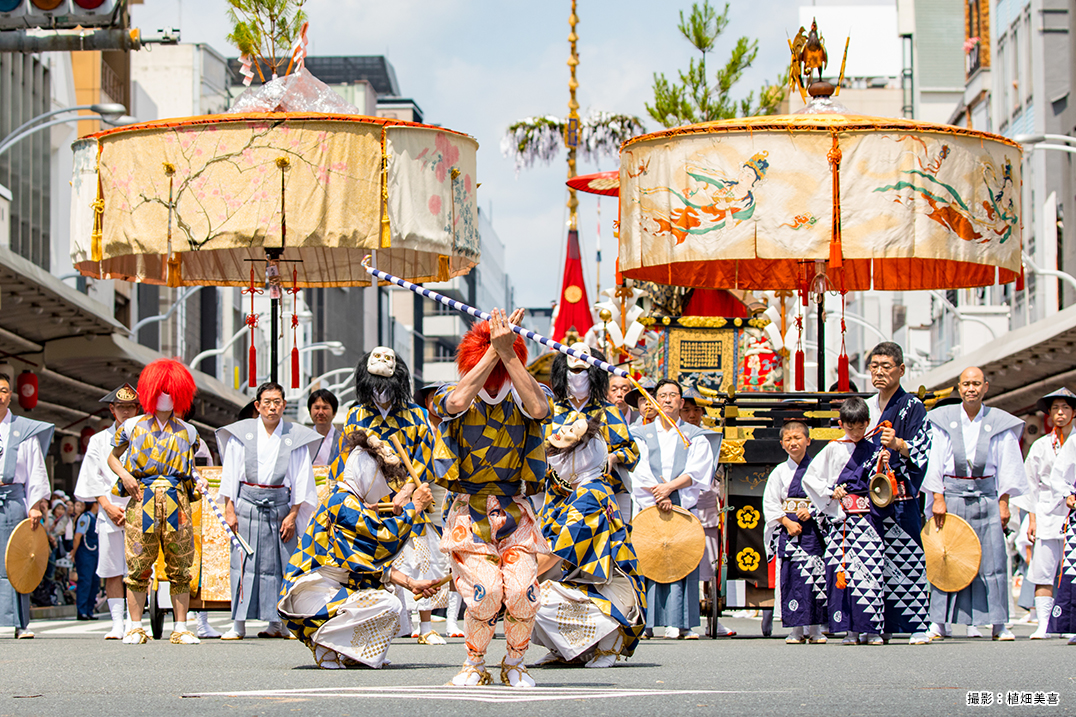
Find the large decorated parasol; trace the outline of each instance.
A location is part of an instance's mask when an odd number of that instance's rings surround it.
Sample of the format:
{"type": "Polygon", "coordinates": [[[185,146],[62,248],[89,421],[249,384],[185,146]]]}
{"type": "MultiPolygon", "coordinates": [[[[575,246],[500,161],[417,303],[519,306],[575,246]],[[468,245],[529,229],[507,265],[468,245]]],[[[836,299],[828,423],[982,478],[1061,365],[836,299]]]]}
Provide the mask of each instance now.
{"type": "Polygon", "coordinates": [[[814,262],[823,262],[830,282],[842,290],[906,290],[975,287],[1014,281],[1021,270],[1019,201],[1021,147],[1000,136],[957,127],[905,120],[828,113],[747,118],[683,127],[638,137],[626,142],[621,159],[620,269],[626,277],[685,286],[757,290],[803,289],[815,279],[814,262]]]}
{"type": "MultiPolygon", "coordinates": [[[[476,194],[476,140],[466,135],[434,126],[362,115],[305,70],[300,59],[295,72],[243,92],[228,114],[151,122],[98,133],[75,143],[72,218],[72,262],[82,275],[172,286],[198,285],[243,286],[251,295],[250,386],[256,383],[254,295],[267,285],[272,303],[271,380],[277,380],[277,323],[280,298],[303,288],[365,285],[371,281],[360,260],[372,252],[379,267],[414,281],[442,281],[467,273],[480,259],[476,194]]],[[[298,388],[299,354],[292,345],[292,387],[298,388]]],[[[293,297],[293,342],[298,319],[293,297]]]]}
{"type": "Polygon", "coordinates": [[[468,272],[479,260],[475,167],[477,143],[468,136],[436,127],[367,116],[305,112],[273,112],[216,115],[146,123],[103,132],[76,143],[72,261],[83,275],[169,285],[248,285],[251,261],[265,261],[267,252],[296,269],[299,287],[325,287],[366,284],[370,279],[360,264],[362,257],[376,249],[378,266],[418,281],[440,281],[468,272]]]}
{"type": "MultiPolygon", "coordinates": [[[[824,335],[824,294],[829,291],[953,289],[1013,282],[1021,277],[1020,171],[1021,147],[1005,137],[955,126],[855,115],[833,98],[840,88],[819,79],[809,86],[813,99],[796,114],[725,120],[670,129],[629,139],[622,148],[620,174],[619,268],[625,278],[681,286],[799,293],[806,307],[809,295],[818,303],[819,336],[824,335]]],[[[809,64],[794,46],[792,79],[803,90],[799,74],[821,66],[809,64]]],[[[842,351],[838,372],[842,386],[847,387],[847,358],[842,351]]],[[[802,390],[802,348],[797,353],[796,389],[802,390]]],[[[824,387],[824,352],[818,349],[819,388],[824,387]]]]}

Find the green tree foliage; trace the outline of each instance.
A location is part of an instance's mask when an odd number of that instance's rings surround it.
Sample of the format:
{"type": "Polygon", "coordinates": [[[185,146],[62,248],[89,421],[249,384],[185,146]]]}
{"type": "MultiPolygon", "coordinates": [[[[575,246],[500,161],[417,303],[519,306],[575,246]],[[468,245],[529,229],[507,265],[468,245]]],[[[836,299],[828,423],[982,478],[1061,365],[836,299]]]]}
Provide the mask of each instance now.
{"type": "Polygon", "coordinates": [[[663,73],[654,73],[654,103],[646,105],[647,111],[654,120],[667,127],[746,116],[775,114],[782,100],[784,81],[780,80],[776,85],[766,84],[760,89],[758,104],[755,103],[755,93],[751,92],[738,102],[730,97],[731,90],[755,60],[759,42],[743,37],[738,38],[727,62],[715,72],[713,85],[707,71],[707,56],[715,50],[717,41],[728,25],[729,3],[719,12],[705,0],[702,4],[694,3],[688,17],[681,10],[678,28],[683,37],[701,53],[701,59],[691,59],[687,71],[679,71],[679,82],[670,81],[663,73]]]}
{"type": "Polygon", "coordinates": [[[241,54],[248,55],[255,59],[254,65],[260,75],[263,67],[269,68],[273,74],[279,74],[287,68],[292,48],[298,40],[307,17],[302,8],[306,0],[229,0],[228,16],[233,28],[227,39],[235,45],[241,54]]]}

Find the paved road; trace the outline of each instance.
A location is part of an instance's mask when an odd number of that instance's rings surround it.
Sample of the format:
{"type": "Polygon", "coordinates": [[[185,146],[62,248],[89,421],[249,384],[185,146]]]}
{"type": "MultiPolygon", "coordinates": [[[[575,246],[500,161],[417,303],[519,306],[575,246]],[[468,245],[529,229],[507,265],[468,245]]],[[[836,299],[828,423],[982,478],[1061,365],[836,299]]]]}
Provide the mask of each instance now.
{"type": "MultiPolygon", "coordinates": [[[[1076,649],[1059,640],[1031,643],[1025,639],[1031,628],[1016,625],[1017,643],[956,638],[926,646],[846,647],[839,644],[788,646],[780,639],[761,639],[758,620],[733,618],[723,621],[741,634],[735,638],[692,642],[655,640],[642,643],[634,658],[611,669],[543,668],[532,670],[540,688],[528,691],[496,687],[454,690],[438,688],[455,674],[466,653],[461,639],[442,647],[418,646],[411,640],[397,640],[390,652],[391,665],[381,670],[324,671],[313,668],[307,648],[294,641],[248,639],[242,642],[205,641],[201,646],[175,646],[160,640],[144,646],[127,646],[102,640],[107,624],[63,620],[34,623],[38,637],[30,642],[0,638],[0,715],[217,715],[365,715],[380,711],[393,716],[448,717],[458,715],[656,715],[978,715],[1004,713],[1061,715],[1076,714],[1076,649]],[[968,690],[992,693],[1057,691],[1060,704],[1055,707],[966,707],[968,690]]],[[[491,646],[491,661],[500,662],[503,639],[491,646]]],[[[535,661],[545,652],[535,646],[528,657],[535,661]]],[[[216,617],[211,621],[222,630],[227,621],[216,617]]]]}

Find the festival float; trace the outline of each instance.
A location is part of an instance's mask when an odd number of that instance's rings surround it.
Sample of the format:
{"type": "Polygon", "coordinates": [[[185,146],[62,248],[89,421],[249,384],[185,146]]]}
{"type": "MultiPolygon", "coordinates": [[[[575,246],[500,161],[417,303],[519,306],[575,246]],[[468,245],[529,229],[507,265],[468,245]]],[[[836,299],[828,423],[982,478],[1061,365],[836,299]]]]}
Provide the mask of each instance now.
{"type": "MultiPolygon", "coordinates": [[[[849,395],[849,363],[844,348],[844,301],[848,291],[903,291],[981,287],[1022,281],[1020,203],[1021,147],[1005,137],[960,127],[855,114],[838,101],[842,75],[835,84],[822,80],[823,59],[804,51],[806,36],[791,42],[790,84],[807,105],[793,114],[741,118],[680,127],[634,137],[622,145],[619,171],[573,178],[576,189],[619,196],[618,286],[606,292],[596,344],[640,376],[677,379],[699,403],[707,403],[705,423],[722,434],[719,475],[723,497],[719,565],[708,606],[713,619],[726,607],[772,607],[774,581],[763,544],[762,493],[770,469],[787,458],[779,443],[780,425],[794,418],[810,425],[812,454],[840,435],[835,402],[849,395]],[[825,328],[827,305],[838,305],[842,340],[837,359],[837,393],[827,391],[825,328]],[[815,390],[808,393],[804,333],[808,310],[817,315],[815,390]]],[[[920,392],[928,408],[950,392],[920,392]]],[[[813,46],[823,42],[812,26],[813,46]]]]}
{"type": "MultiPolygon", "coordinates": [[[[304,69],[306,26],[285,73],[241,93],[227,113],[142,123],[97,133],[74,142],[71,261],[83,276],[172,286],[238,286],[251,298],[248,384],[255,387],[259,373],[253,334],[261,319],[254,309],[254,296],[267,291],[271,299],[269,380],[278,381],[279,356],[288,348],[284,311],[290,297],[291,387],[299,388],[296,298],[301,289],[369,285],[371,280],[361,261],[370,254],[375,265],[415,281],[443,281],[469,272],[480,260],[477,221],[476,141],[472,137],[440,127],[363,115],[304,69]]],[[[230,610],[230,531],[224,526],[217,501],[220,467],[201,468],[210,485],[209,494],[192,507],[197,557],[192,571],[191,610],[230,610]]],[[[149,609],[154,638],[160,637],[168,597],[166,581],[151,592],[149,609]]],[[[264,66],[277,66],[262,57],[243,57],[246,83],[264,66]]],[[[320,494],[328,492],[327,467],[315,468],[320,494]]]]}

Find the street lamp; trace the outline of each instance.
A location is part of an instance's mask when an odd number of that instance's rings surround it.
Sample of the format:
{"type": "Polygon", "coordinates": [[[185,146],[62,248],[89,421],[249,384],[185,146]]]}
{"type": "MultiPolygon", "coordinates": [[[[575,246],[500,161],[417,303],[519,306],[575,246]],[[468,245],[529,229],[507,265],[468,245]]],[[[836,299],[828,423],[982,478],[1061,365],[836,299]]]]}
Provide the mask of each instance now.
{"type": "Polygon", "coordinates": [[[139,122],[136,118],[124,114],[126,109],[123,105],[115,103],[98,104],[74,106],[51,111],[33,118],[25,123],[5,137],[0,143],[0,154],[2,154],[19,141],[30,135],[47,128],[61,124],[80,121],[87,119],[98,119],[112,126],[125,126],[139,122]],[[43,119],[60,114],[85,109],[98,113],[93,115],[81,115],[71,118],[60,118],[37,124],[43,119]]]}
{"type": "Polygon", "coordinates": [[[1030,145],[1030,149],[1052,150],[1076,154],[1076,147],[1064,145],[1076,145],[1076,138],[1070,137],[1066,135],[1048,134],[1020,134],[1013,137],[1013,141],[1023,145],[1030,145]],[[1047,142],[1059,142],[1064,144],[1050,144],[1047,142]]]}

